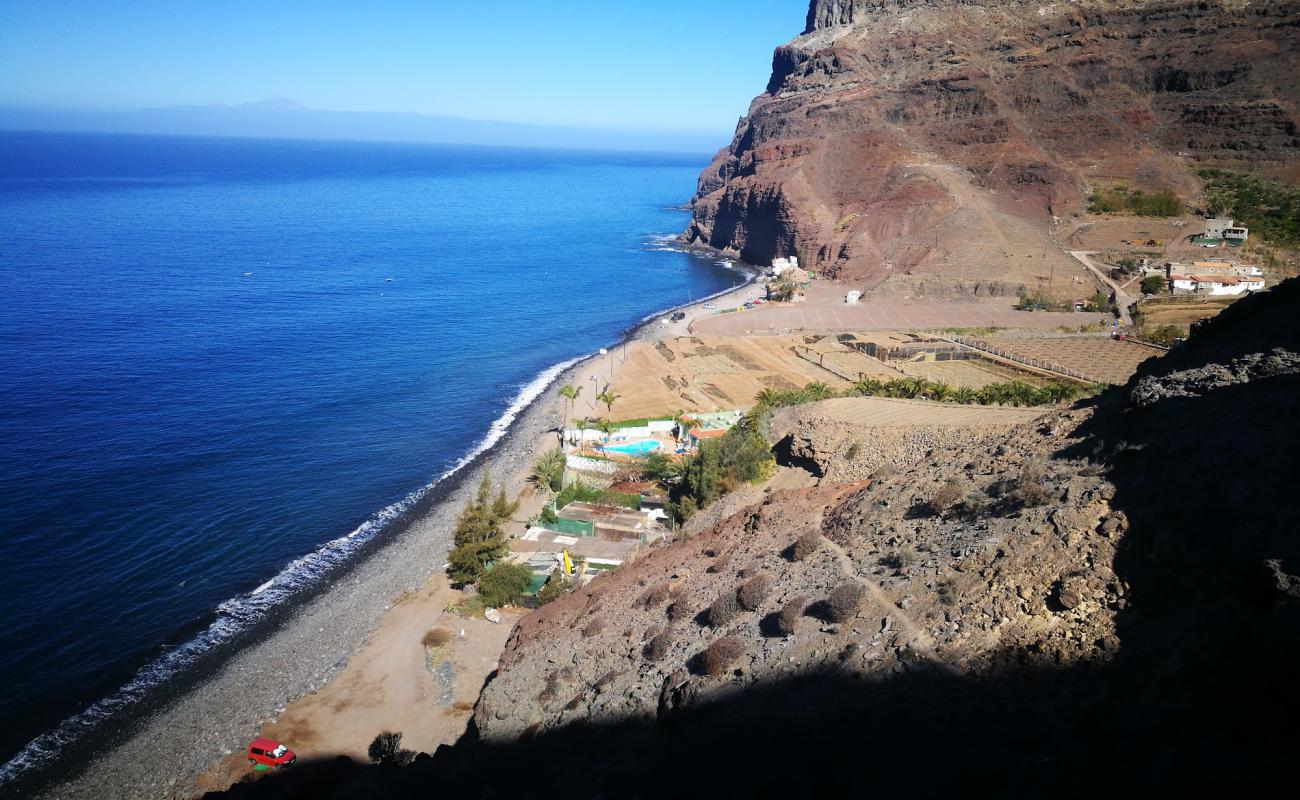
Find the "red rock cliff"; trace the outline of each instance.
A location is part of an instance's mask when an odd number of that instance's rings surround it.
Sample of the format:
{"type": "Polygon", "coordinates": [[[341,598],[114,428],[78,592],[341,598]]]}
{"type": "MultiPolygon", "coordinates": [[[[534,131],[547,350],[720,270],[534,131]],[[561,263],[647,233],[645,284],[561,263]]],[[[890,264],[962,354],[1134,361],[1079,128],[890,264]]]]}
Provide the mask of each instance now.
{"type": "Polygon", "coordinates": [[[1121,179],[1143,189],[1173,189],[1190,201],[1199,189],[1193,170],[1202,164],[1243,164],[1294,159],[1299,151],[1296,74],[1300,71],[1300,2],[1139,0],[1042,4],[1003,0],[812,0],[804,34],[775,51],[771,81],[738,125],[735,137],[701,175],[687,238],[763,265],[776,256],[798,254],[818,272],[863,284],[902,288],[962,284],[965,292],[1009,292],[1051,263],[1067,261],[1051,239],[1054,223],[1082,210],[1090,182],[1121,179]]]}

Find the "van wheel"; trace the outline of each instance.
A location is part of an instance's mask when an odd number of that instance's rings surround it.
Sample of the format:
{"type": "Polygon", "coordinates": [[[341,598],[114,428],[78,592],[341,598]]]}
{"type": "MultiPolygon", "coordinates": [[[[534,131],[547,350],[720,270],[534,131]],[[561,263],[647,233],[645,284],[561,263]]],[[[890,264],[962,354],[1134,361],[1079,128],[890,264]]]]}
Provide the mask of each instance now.
{"type": "Polygon", "coordinates": [[[257,763],[255,759],[249,758],[248,761],[250,765],[256,766],[256,762],[257,763]]]}

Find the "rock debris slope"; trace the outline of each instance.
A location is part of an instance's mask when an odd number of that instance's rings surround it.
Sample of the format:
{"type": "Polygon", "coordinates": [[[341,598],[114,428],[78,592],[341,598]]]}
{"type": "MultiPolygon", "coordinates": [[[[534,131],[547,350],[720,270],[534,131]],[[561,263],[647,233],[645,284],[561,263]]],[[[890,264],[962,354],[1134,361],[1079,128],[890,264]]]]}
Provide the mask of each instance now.
{"type": "Polygon", "coordinates": [[[472,735],[405,768],[359,766],[343,760],[301,765],[279,777],[230,788],[227,797],[418,797],[433,791],[489,797],[528,791],[587,797],[730,796],[880,791],[1075,796],[1215,788],[1251,794],[1286,783],[1299,739],[1294,669],[1300,650],[1300,528],[1294,489],[1300,438],[1300,279],[1235,303],[1171,353],[1143,364],[1128,386],[1008,429],[975,427],[926,453],[912,446],[880,448],[869,480],[769,493],[709,529],[599,579],[520,620],[476,707],[472,735]]]}
{"type": "Polygon", "coordinates": [[[1052,244],[1053,222],[1083,208],[1089,183],[1119,180],[1147,190],[1172,189],[1191,200],[1198,188],[1192,172],[1197,165],[1239,165],[1293,159],[1298,153],[1297,72],[1300,68],[1300,4],[1293,2],[1150,0],[1088,0],[1066,3],[1032,3],[1013,0],[812,0],[804,34],[776,50],[768,90],[753,101],[730,146],[720,152],[701,176],[686,239],[737,254],[752,263],[765,264],[775,256],[798,254],[811,269],[865,286],[928,294],[1007,295],[1054,278],[1062,291],[1080,269],[1052,244]]]}

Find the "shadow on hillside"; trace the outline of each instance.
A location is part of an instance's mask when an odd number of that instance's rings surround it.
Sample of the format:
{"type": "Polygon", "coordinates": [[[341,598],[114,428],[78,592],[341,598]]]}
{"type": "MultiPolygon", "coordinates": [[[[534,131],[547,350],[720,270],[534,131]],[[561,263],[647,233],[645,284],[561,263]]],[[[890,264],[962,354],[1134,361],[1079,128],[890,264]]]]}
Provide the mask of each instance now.
{"type": "MultiPolygon", "coordinates": [[[[361,766],[348,761],[306,763],[268,779],[231,788],[224,797],[345,798],[434,796],[507,797],[528,793],[578,797],[744,796],[812,796],[826,792],[935,794],[1092,795],[1227,790],[1237,794],[1294,784],[1290,771],[1300,740],[1297,659],[1300,654],[1300,590],[1282,573],[1300,573],[1300,537],[1295,498],[1300,466],[1300,380],[1293,373],[1215,389],[1199,397],[1171,397],[1139,410],[1124,408],[1125,394],[1117,389],[1063,455],[1103,453],[1130,527],[1116,558],[1116,572],[1129,586],[1118,620],[1121,647],[1113,660],[1096,666],[1054,665],[1032,651],[1000,652],[987,675],[955,678],[916,662],[885,677],[863,680],[833,668],[695,704],[652,720],[572,727],[504,746],[467,740],[404,768],[361,766]]],[[[1194,347],[1169,363],[1195,365],[1194,347]]],[[[1293,302],[1279,319],[1300,316],[1293,302]]],[[[1256,303],[1258,313],[1279,311],[1256,303]]]]}

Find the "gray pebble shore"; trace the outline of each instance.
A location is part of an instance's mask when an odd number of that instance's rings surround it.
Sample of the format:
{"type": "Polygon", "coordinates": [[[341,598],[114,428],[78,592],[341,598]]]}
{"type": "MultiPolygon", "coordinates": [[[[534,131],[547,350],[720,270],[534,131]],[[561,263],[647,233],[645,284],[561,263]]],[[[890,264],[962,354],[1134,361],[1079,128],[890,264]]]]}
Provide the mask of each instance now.
{"type": "MultiPolygon", "coordinates": [[[[515,421],[506,436],[487,453],[449,479],[455,484],[443,499],[314,598],[292,611],[273,632],[236,653],[215,673],[159,711],[135,724],[127,736],[90,762],[79,774],[49,787],[40,796],[72,800],[106,800],[110,798],[163,798],[187,795],[196,777],[232,752],[242,749],[266,720],[272,719],[295,699],[318,689],[337,674],[376,627],[394,599],[404,591],[418,589],[443,568],[456,516],[472,494],[484,465],[497,477],[515,476],[527,469],[539,437],[560,425],[563,405],[555,400],[553,386],[569,382],[581,363],[563,372],[515,421]],[[165,757],[159,757],[160,743],[165,743],[165,757]]],[[[632,330],[628,340],[648,338],[660,332],[657,319],[632,330]]]]}

